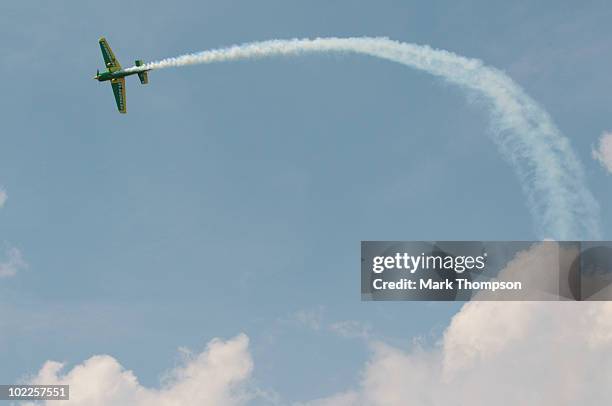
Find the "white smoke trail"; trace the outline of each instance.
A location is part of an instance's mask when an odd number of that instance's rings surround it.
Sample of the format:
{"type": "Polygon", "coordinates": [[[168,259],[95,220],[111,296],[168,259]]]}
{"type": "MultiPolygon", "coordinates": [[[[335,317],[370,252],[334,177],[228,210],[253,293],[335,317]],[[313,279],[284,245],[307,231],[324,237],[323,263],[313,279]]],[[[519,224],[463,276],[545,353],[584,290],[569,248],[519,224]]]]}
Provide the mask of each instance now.
{"type": "Polygon", "coordinates": [[[447,51],[381,38],[358,37],[354,38],[330,38],[275,40],[251,43],[179,56],[127,69],[133,71],[173,67],[277,56],[287,56],[318,52],[340,52],[364,54],[392,61],[431,73],[472,91],[485,101],[490,111],[493,137],[503,155],[513,166],[520,180],[536,225],[536,230],[540,236],[562,240],[592,238],[600,238],[598,204],[585,185],[583,170],[568,141],[558,130],[545,110],[541,107],[504,73],[494,68],[485,66],[480,60],[466,58],[447,51]]]}

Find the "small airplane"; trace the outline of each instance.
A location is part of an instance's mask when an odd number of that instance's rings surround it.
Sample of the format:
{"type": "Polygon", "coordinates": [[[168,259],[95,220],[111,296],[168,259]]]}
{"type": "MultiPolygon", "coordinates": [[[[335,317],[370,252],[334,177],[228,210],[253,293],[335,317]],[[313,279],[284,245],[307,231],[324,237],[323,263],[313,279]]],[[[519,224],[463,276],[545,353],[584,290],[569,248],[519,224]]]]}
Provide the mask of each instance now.
{"type": "MultiPolygon", "coordinates": [[[[126,101],[125,78],[127,76],[137,74],[140,80],[143,85],[148,83],[148,72],[152,69],[132,70],[122,70],[122,68],[105,38],[101,37],[99,42],[103,57],[107,70],[101,73],[98,69],[96,76],[93,78],[101,82],[110,80],[119,113],[126,113],[126,101]]],[[[142,60],[135,60],[135,67],[143,66],[142,60]]]]}

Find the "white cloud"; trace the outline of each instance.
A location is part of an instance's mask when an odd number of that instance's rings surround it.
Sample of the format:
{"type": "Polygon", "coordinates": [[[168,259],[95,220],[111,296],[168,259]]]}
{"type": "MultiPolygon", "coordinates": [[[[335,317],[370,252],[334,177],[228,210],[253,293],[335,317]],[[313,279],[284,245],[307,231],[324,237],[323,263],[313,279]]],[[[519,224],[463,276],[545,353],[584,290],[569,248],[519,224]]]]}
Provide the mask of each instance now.
{"type": "Polygon", "coordinates": [[[579,255],[578,249],[574,246],[564,246],[552,241],[534,244],[528,249],[518,252],[497,275],[498,280],[520,282],[525,286],[538,287],[538,289],[528,289],[512,291],[492,291],[484,290],[477,292],[477,298],[484,300],[497,300],[501,297],[516,300],[555,300],[559,296],[566,297],[570,292],[560,292],[559,277],[566,277],[573,263],[579,255]],[[552,269],[559,269],[559,273],[548,271],[552,269]]]}
{"type": "MultiPolygon", "coordinates": [[[[612,321],[612,302],[468,302],[453,318],[440,341],[431,349],[423,349],[417,345],[409,349],[401,349],[379,342],[372,344],[373,355],[364,368],[363,377],[357,389],[315,401],[311,405],[343,406],[347,404],[391,406],[408,404],[437,406],[470,405],[546,405],[607,404],[612,396],[612,321]]],[[[542,273],[541,251],[549,248],[538,245],[516,257],[503,272],[513,274],[519,270],[526,274],[542,273]]]]}
{"type": "Polygon", "coordinates": [[[296,323],[301,326],[317,332],[322,331],[327,331],[343,338],[352,338],[371,339],[372,327],[367,323],[355,320],[347,320],[328,322],[325,317],[326,310],[324,306],[319,306],[311,309],[303,309],[294,313],[289,320],[296,323]]]}
{"type": "Polygon", "coordinates": [[[312,401],[305,403],[298,403],[293,406],[354,406],[360,405],[359,394],[355,392],[349,391],[350,392],[341,393],[328,398],[324,398],[312,401]]]}
{"type": "Polygon", "coordinates": [[[299,311],[294,314],[293,318],[297,323],[306,327],[312,330],[317,331],[321,329],[323,322],[323,318],[325,310],[323,306],[319,306],[313,309],[304,309],[299,311]]]}
{"type": "Polygon", "coordinates": [[[348,338],[359,338],[366,339],[370,338],[372,329],[370,325],[359,321],[351,320],[344,321],[340,321],[329,324],[329,330],[341,337],[348,338]]]}
{"type": "Polygon", "coordinates": [[[452,321],[439,345],[433,351],[416,348],[404,350],[381,343],[375,344],[373,357],[366,365],[359,389],[315,401],[311,405],[341,406],[348,405],[379,405],[390,406],[411,404],[437,406],[468,405],[549,405],[606,404],[612,396],[612,388],[609,384],[612,380],[612,303],[538,302],[472,302],[465,305],[452,321]]]}
{"type": "Polygon", "coordinates": [[[8,249],[6,255],[6,259],[0,262],[0,278],[7,277],[11,277],[16,275],[18,271],[26,267],[27,265],[20,250],[14,247],[8,249]]]}
{"type": "Polygon", "coordinates": [[[600,138],[599,145],[597,149],[593,148],[592,153],[594,159],[598,160],[607,171],[612,174],[612,133],[608,132],[604,132],[600,138]]]}
{"type": "Polygon", "coordinates": [[[47,405],[65,404],[73,406],[172,406],[176,405],[221,406],[244,405],[253,395],[246,384],[252,372],[253,364],[248,348],[249,341],[247,335],[241,334],[234,338],[226,341],[215,339],[210,342],[205,350],[198,354],[189,355],[182,365],[170,371],[159,389],[143,387],[132,371],[124,369],[116,359],[107,355],[94,356],[64,373],[62,363],[47,361],[36,376],[29,381],[34,384],[47,384],[70,385],[70,400],[65,402],[51,401],[47,405]]]}
{"type": "MultiPolygon", "coordinates": [[[[5,254],[5,259],[0,259],[0,278],[11,277],[15,275],[21,269],[27,266],[19,249],[13,247],[9,248],[5,254]]],[[[2,208],[6,202],[8,196],[4,189],[0,188],[0,208],[2,208]]]]}
{"type": "MultiPolygon", "coordinates": [[[[390,406],[410,404],[436,406],[541,405],[608,404],[612,394],[612,314],[612,302],[507,302],[482,301],[466,303],[453,318],[440,340],[431,348],[422,348],[416,340],[411,349],[398,348],[379,341],[371,342],[373,354],[364,367],[358,387],[308,402],[309,406],[390,406]]],[[[213,340],[204,352],[188,357],[183,365],[171,371],[159,389],[147,388],[141,385],[134,374],[121,366],[118,361],[109,356],[95,356],[63,374],[61,363],[47,362],[31,382],[36,383],[72,385],[69,405],[170,406],[187,404],[231,406],[245,404],[252,398],[262,398],[262,391],[247,385],[253,369],[246,335],[240,335],[228,341],[213,340]]],[[[547,255],[550,245],[535,245],[512,260],[503,272],[515,276],[521,271],[535,277],[545,269],[541,259],[547,255]]],[[[363,332],[364,326],[350,322],[339,322],[331,325],[336,331],[351,334],[363,332]]],[[[315,323],[321,329],[325,324],[315,323]]]]}

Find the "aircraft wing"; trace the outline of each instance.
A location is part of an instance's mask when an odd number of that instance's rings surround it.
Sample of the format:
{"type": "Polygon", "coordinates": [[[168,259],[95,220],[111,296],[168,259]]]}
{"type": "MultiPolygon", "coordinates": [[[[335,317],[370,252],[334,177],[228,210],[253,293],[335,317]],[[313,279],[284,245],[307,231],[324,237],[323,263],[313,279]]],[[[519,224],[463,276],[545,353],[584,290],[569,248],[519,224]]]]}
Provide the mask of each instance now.
{"type": "Polygon", "coordinates": [[[117,107],[120,113],[126,113],[126,98],[125,81],[125,77],[117,79],[112,79],[111,84],[114,95],[116,101],[117,107]]]}
{"type": "Polygon", "coordinates": [[[100,46],[106,67],[110,72],[114,72],[121,69],[121,66],[114,54],[108,43],[103,36],[99,41],[100,46]]]}

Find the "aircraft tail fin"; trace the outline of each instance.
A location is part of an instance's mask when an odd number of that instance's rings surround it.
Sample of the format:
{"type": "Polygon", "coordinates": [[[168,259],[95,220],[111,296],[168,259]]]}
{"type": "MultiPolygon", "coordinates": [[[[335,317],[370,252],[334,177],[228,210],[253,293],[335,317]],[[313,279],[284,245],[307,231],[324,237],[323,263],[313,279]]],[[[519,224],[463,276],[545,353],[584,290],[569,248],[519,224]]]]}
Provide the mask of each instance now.
{"type": "MultiPolygon", "coordinates": [[[[138,76],[140,80],[143,85],[148,83],[148,71],[138,72],[138,76]]],[[[135,66],[141,66],[143,65],[143,61],[139,60],[136,60],[135,62],[135,66]]]]}

